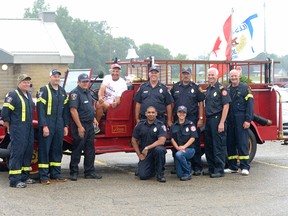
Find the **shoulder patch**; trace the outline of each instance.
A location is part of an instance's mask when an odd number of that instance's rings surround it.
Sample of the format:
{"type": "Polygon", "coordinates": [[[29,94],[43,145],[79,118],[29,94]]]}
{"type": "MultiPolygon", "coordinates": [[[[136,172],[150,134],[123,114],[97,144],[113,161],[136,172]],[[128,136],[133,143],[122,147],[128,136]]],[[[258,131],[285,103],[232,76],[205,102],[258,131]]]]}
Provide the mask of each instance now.
{"type": "Polygon", "coordinates": [[[163,125],[161,126],[164,131],[168,131],[167,130],[165,125],[163,125]]]}
{"type": "Polygon", "coordinates": [[[196,127],[195,126],[191,126],[191,128],[190,128],[192,132],[195,132],[196,131],[196,127]]]}
{"type": "Polygon", "coordinates": [[[222,92],[222,96],[227,96],[228,92],[227,94],[227,90],[223,90],[222,92]]]}
{"type": "Polygon", "coordinates": [[[74,100],[78,99],[77,98],[77,94],[76,93],[72,93],[71,95],[71,99],[74,100]]]}
{"type": "Polygon", "coordinates": [[[38,97],[42,97],[43,93],[44,92],[40,91],[38,93],[38,97]]]}
{"type": "Polygon", "coordinates": [[[11,103],[13,99],[13,98],[9,96],[6,98],[6,102],[11,103]]]}

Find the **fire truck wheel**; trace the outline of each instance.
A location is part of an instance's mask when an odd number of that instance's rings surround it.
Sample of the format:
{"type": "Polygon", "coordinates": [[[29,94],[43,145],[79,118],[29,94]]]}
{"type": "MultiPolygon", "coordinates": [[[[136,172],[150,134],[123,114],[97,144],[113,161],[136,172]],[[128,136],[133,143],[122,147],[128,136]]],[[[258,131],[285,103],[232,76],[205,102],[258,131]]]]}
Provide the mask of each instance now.
{"type": "Polygon", "coordinates": [[[255,136],[251,129],[248,129],[249,139],[249,162],[251,163],[253,160],[255,156],[257,149],[256,137],[255,136]]]}

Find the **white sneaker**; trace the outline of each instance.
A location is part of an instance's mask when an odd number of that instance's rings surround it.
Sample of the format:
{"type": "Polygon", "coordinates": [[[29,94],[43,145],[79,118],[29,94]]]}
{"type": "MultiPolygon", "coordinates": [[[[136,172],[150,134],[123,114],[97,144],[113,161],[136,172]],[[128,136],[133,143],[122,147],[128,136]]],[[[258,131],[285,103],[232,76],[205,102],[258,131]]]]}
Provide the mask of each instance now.
{"type": "Polygon", "coordinates": [[[249,171],[247,169],[243,169],[241,172],[242,175],[244,176],[248,176],[249,175],[249,171]]]}
{"type": "Polygon", "coordinates": [[[229,169],[224,169],[224,173],[229,174],[233,173],[237,173],[238,171],[239,170],[234,170],[227,168],[229,169]]]}

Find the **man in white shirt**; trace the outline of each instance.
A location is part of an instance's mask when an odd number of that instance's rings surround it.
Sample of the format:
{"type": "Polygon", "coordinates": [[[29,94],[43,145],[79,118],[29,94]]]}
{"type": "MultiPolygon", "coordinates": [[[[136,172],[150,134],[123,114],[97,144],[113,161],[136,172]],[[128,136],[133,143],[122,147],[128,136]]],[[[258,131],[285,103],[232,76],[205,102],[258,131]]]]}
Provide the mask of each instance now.
{"type": "Polygon", "coordinates": [[[120,103],[120,99],[122,94],[126,89],[127,91],[127,86],[125,81],[124,79],[120,77],[121,67],[120,65],[115,63],[111,65],[110,74],[105,76],[99,90],[98,95],[98,101],[96,105],[96,118],[99,123],[104,112],[108,110],[107,109],[111,106],[112,108],[116,108],[120,103]]]}

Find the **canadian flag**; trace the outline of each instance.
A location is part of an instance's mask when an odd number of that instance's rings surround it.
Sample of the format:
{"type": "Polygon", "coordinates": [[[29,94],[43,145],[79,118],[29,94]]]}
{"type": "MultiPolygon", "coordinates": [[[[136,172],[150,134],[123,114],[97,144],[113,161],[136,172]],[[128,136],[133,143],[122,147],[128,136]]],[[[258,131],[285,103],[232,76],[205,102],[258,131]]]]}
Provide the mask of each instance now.
{"type": "MultiPolygon", "coordinates": [[[[232,15],[230,15],[225,22],[223,26],[223,30],[219,36],[217,38],[212,51],[211,52],[209,59],[212,60],[231,60],[231,43],[232,23],[232,15]]],[[[217,64],[213,64],[209,66],[212,67],[214,67],[218,69],[219,73],[219,77],[226,73],[227,68],[226,64],[221,65],[217,64]]]]}

